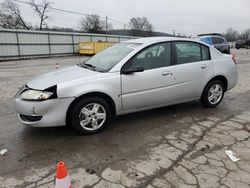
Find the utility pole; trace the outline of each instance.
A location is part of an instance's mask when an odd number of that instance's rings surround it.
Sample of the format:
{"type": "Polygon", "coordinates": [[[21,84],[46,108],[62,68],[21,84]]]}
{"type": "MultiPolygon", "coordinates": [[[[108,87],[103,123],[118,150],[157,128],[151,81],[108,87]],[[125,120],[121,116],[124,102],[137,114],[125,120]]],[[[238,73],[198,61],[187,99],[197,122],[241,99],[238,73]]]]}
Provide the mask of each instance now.
{"type": "Polygon", "coordinates": [[[126,26],[126,24],[124,24],[124,30],[123,34],[126,35],[127,35],[126,26]]]}
{"type": "Polygon", "coordinates": [[[106,16],[106,36],[108,33],[108,16],[106,16]]]}
{"type": "Polygon", "coordinates": [[[176,30],[175,29],[172,30],[173,32],[174,37],[175,35],[176,30]]]}

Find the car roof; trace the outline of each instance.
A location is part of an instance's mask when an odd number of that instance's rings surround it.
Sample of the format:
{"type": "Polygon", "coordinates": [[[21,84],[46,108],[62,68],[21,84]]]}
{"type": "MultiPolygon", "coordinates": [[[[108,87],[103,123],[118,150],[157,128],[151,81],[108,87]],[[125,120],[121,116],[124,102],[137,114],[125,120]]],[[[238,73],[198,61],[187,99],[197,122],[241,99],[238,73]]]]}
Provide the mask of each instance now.
{"type": "Polygon", "coordinates": [[[199,34],[197,38],[201,39],[202,38],[209,37],[220,38],[225,39],[225,37],[217,35],[205,35],[199,36],[199,34]]]}
{"type": "Polygon", "coordinates": [[[219,33],[208,33],[206,34],[199,34],[196,36],[219,36],[223,37],[223,35],[219,33]]]}
{"type": "Polygon", "coordinates": [[[133,43],[140,43],[144,45],[156,43],[161,42],[177,41],[186,41],[197,42],[201,43],[199,41],[187,38],[175,37],[146,37],[142,38],[134,39],[127,41],[124,42],[133,43]]]}

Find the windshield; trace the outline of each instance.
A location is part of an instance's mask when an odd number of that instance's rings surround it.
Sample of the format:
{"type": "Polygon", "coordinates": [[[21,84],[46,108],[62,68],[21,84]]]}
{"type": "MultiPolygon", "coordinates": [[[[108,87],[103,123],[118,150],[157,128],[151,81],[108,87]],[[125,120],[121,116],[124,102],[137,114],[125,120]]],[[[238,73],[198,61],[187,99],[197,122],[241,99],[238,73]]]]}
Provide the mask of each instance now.
{"type": "Polygon", "coordinates": [[[85,66],[86,65],[90,67],[95,68],[96,71],[106,72],[110,70],[112,68],[126,56],[131,52],[138,46],[142,44],[136,43],[118,43],[100,52],[85,62],[85,66]]]}

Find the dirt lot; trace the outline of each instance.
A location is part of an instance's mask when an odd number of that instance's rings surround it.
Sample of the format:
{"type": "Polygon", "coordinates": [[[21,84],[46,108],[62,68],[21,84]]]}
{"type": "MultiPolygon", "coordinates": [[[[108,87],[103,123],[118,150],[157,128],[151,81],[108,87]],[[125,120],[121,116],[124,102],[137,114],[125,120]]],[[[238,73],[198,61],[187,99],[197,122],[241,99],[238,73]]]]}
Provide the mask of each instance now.
{"type": "Polygon", "coordinates": [[[104,132],[89,136],[80,136],[67,127],[51,128],[32,128],[20,124],[12,108],[13,97],[19,88],[27,80],[36,75],[50,71],[55,69],[55,62],[59,64],[60,68],[75,64],[83,60],[85,58],[74,57],[5,62],[0,62],[0,150],[7,148],[9,153],[0,157],[0,187],[53,187],[56,161],[65,160],[72,180],[73,187],[93,187],[97,188],[110,187],[145,187],[149,188],[158,187],[243,187],[250,187],[250,79],[250,51],[245,50],[233,51],[237,55],[238,68],[240,77],[237,87],[227,93],[222,104],[215,109],[205,109],[196,102],[187,103],[118,117],[104,132]],[[225,154],[225,149],[231,149],[241,161],[234,163],[225,154]]]}

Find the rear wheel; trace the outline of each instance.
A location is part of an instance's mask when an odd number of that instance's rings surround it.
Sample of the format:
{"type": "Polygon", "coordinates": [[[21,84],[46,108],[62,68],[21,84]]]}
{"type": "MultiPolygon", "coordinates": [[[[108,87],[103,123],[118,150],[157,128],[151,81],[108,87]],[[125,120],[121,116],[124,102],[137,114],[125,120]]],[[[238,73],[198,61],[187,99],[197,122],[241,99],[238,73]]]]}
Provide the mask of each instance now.
{"type": "Polygon", "coordinates": [[[70,115],[70,121],[73,128],[78,132],[82,134],[91,134],[96,133],[101,131],[106,127],[109,122],[111,118],[111,111],[109,106],[107,102],[103,99],[99,97],[89,97],[87,98],[82,100],[75,104],[75,105],[70,115]]]}
{"type": "Polygon", "coordinates": [[[201,101],[204,106],[210,108],[218,106],[221,102],[224,96],[225,88],[223,83],[219,80],[214,80],[210,82],[209,82],[205,88],[203,94],[201,98],[201,101]]]}

